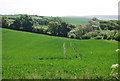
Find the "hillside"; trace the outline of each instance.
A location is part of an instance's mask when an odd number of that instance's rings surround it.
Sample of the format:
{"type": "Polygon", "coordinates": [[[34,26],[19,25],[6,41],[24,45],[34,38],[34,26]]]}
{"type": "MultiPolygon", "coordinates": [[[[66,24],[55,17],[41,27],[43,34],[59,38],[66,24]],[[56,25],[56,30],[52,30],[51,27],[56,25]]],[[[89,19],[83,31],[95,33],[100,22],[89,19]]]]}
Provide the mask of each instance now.
{"type": "MultiPolygon", "coordinates": [[[[21,14],[17,14],[13,15],[0,15],[1,16],[5,16],[9,18],[15,18],[20,17],[21,14]]],[[[43,18],[43,16],[31,15],[30,16],[34,18],[39,19],[43,18]]]]}
{"type": "MultiPolygon", "coordinates": [[[[88,19],[87,18],[79,17],[61,17],[62,19],[70,23],[75,24],[87,24],[88,23],[88,19]]],[[[50,16],[42,16],[34,15],[30,15],[34,18],[39,19],[46,18],[50,18],[50,16]]],[[[0,15],[1,16],[5,16],[9,18],[13,18],[20,17],[20,14],[16,15],[0,15]]]]}
{"type": "Polygon", "coordinates": [[[20,14],[15,14],[17,15],[0,15],[1,16],[5,16],[9,18],[13,18],[20,17],[20,14]]]}
{"type": "Polygon", "coordinates": [[[79,17],[60,17],[63,19],[73,24],[88,24],[88,20],[89,21],[87,18],[79,17]]]}
{"type": "Polygon", "coordinates": [[[118,20],[118,15],[93,15],[91,16],[84,16],[84,18],[90,19],[94,17],[98,18],[100,20],[118,20]]]}
{"type": "Polygon", "coordinates": [[[60,37],[49,36],[40,34],[18,31],[6,29],[2,29],[3,35],[3,52],[2,56],[3,62],[3,79],[10,79],[14,78],[19,79],[58,79],[84,79],[90,79],[90,78],[94,79],[98,77],[107,78],[109,78],[108,74],[109,74],[111,70],[110,69],[111,65],[117,63],[118,59],[117,52],[114,51],[117,49],[117,44],[115,41],[99,40],[81,40],[71,39],[60,37]],[[65,42],[65,46],[67,53],[67,58],[69,59],[65,59],[63,45],[65,42]]]}
{"type": "Polygon", "coordinates": [[[91,19],[95,17],[100,20],[118,20],[118,15],[89,15],[87,16],[64,16],[62,17],[69,18],[80,18],[87,19],[91,19]]]}
{"type": "MultiPolygon", "coordinates": [[[[75,24],[88,24],[89,19],[91,19],[95,17],[99,19],[100,20],[118,20],[118,16],[116,15],[90,15],[92,16],[88,15],[90,16],[61,16],[62,19],[70,23],[75,24]]],[[[34,18],[39,19],[46,18],[50,18],[50,16],[42,16],[34,15],[30,15],[34,18]]],[[[17,14],[13,15],[0,15],[1,16],[5,16],[9,18],[13,18],[20,17],[20,14],[17,14]]]]}

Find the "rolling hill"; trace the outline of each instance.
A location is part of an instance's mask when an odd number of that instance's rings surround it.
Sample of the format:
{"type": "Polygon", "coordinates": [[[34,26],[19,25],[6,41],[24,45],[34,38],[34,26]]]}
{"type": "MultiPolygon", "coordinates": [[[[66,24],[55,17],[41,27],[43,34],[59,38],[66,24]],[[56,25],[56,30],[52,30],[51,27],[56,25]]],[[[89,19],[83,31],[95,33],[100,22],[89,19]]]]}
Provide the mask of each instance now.
{"type": "MultiPolygon", "coordinates": [[[[89,19],[92,19],[94,17],[98,18],[100,20],[118,20],[118,16],[116,15],[92,15],[90,16],[60,16],[62,19],[72,24],[88,24],[89,19]]],[[[50,16],[42,16],[34,15],[30,15],[34,18],[39,19],[46,18],[50,18],[50,16]]],[[[17,14],[13,15],[0,15],[1,16],[7,16],[9,18],[13,18],[20,17],[20,14],[17,14]]]]}
{"type": "Polygon", "coordinates": [[[26,32],[18,31],[8,29],[4,29],[0,28],[0,29],[3,33],[2,52],[3,50],[2,57],[3,62],[2,65],[2,73],[3,79],[52,79],[91,79],[104,78],[102,79],[110,78],[108,73],[112,72],[110,68],[112,64],[114,64],[118,62],[118,56],[116,51],[117,47],[117,43],[115,41],[101,40],[81,40],[71,39],[67,38],[50,36],[26,32]],[[64,48],[65,46],[67,58],[65,58],[64,52],[64,48]]]}
{"type": "Polygon", "coordinates": [[[87,19],[91,19],[95,17],[99,19],[100,20],[118,20],[118,15],[90,15],[86,16],[63,16],[61,17],[70,18],[80,18],[87,19]]]}
{"type": "MultiPolygon", "coordinates": [[[[88,23],[88,19],[87,18],[77,17],[61,17],[62,19],[70,23],[75,24],[87,24],[88,23]]],[[[34,15],[30,15],[34,18],[39,19],[46,18],[50,18],[50,16],[42,16],[34,15]]],[[[17,15],[0,15],[1,16],[5,16],[9,18],[15,18],[20,17],[20,14],[15,14],[17,15]]]]}
{"type": "Polygon", "coordinates": [[[69,23],[76,24],[88,24],[88,21],[90,21],[86,18],[80,17],[76,17],[72,16],[74,17],[60,17],[63,19],[69,22],[69,23]]]}

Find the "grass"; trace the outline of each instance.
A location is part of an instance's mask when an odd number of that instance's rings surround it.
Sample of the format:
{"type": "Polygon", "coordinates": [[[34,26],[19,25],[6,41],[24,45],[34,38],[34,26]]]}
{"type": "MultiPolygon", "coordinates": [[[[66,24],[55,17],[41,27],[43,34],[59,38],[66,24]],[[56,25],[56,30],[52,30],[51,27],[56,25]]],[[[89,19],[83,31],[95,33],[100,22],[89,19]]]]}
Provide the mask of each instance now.
{"type": "Polygon", "coordinates": [[[112,64],[116,64],[118,61],[118,55],[116,51],[117,47],[117,43],[113,42],[109,42],[104,40],[81,40],[71,39],[59,37],[49,36],[40,34],[36,34],[27,32],[18,31],[6,29],[2,29],[3,31],[3,45],[2,49],[3,53],[2,57],[3,59],[2,68],[3,66],[2,73],[3,79],[100,79],[98,78],[105,79],[110,79],[109,75],[111,71],[110,67],[111,67],[112,64]],[[67,59],[64,59],[64,55],[63,44],[65,41],[65,45],[68,57],[67,59]],[[70,44],[71,42],[77,51],[77,52],[74,51],[70,44]],[[82,58],[77,58],[75,57],[82,53],[82,58]],[[44,58],[45,59],[40,59],[40,58],[44,58]]]}
{"type": "Polygon", "coordinates": [[[73,24],[88,24],[88,22],[89,20],[85,18],[73,17],[60,17],[67,21],[73,24]]]}
{"type": "Polygon", "coordinates": [[[18,15],[0,15],[1,16],[5,16],[9,18],[13,18],[20,17],[19,13],[18,15]]]}

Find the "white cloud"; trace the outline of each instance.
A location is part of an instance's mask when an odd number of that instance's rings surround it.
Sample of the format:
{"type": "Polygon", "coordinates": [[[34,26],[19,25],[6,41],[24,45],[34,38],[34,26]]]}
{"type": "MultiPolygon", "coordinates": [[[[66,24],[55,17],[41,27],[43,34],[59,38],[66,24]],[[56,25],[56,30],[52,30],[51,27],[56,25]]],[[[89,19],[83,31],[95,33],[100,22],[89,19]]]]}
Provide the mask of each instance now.
{"type": "Polygon", "coordinates": [[[120,0],[0,0],[0,12],[1,10],[0,14],[33,14],[42,15],[57,16],[72,15],[76,16],[87,15],[117,15],[118,13],[118,1],[120,0]]]}

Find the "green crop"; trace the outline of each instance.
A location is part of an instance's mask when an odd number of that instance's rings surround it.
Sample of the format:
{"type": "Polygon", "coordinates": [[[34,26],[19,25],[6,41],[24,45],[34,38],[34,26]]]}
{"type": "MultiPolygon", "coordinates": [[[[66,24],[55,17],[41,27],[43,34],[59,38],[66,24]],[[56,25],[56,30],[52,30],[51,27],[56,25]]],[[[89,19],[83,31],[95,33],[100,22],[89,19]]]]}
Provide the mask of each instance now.
{"type": "Polygon", "coordinates": [[[3,39],[2,45],[3,43],[2,49],[3,53],[2,54],[2,75],[3,79],[110,79],[109,75],[110,75],[111,70],[110,68],[112,64],[116,64],[118,61],[118,55],[116,51],[115,51],[118,47],[117,48],[117,43],[115,41],[101,40],[81,40],[71,39],[67,38],[50,36],[26,32],[18,31],[7,29],[2,29],[3,35],[3,39]],[[64,52],[66,49],[66,54],[67,56],[65,58],[64,52]],[[63,43],[65,48],[65,50],[64,51],[63,47],[63,43]]]}

